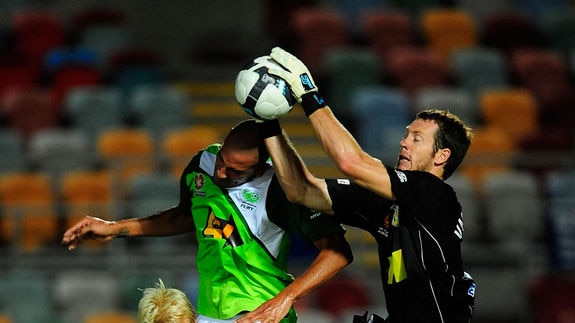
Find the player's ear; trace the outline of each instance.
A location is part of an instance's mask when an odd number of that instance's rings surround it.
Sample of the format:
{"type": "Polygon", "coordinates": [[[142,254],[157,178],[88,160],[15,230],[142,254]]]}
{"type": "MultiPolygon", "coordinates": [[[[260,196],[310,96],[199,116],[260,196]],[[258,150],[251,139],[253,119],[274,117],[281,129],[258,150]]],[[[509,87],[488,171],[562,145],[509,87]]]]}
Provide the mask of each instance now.
{"type": "Polygon", "coordinates": [[[443,149],[439,149],[435,154],[434,159],[434,163],[437,165],[441,165],[445,164],[451,155],[451,150],[448,148],[441,148],[443,149]]]}

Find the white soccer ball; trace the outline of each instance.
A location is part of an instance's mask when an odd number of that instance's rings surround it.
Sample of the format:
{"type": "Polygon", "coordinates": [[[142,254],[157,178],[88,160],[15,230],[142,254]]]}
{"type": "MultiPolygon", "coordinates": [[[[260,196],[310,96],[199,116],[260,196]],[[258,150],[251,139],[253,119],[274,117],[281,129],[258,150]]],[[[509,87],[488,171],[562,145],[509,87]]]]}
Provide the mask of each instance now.
{"type": "Polygon", "coordinates": [[[270,56],[263,56],[255,59],[244,67],[238,74],[235,81],[235,96],[237,101],[247,113],[256,118],[263,120],[270,120],[277,119],[289,113],[297,102],[296,98],[294,97],[288,84],[280,77],[268,73],[269,67],[278,68],[284,68],[277,64],[270,56]]]}

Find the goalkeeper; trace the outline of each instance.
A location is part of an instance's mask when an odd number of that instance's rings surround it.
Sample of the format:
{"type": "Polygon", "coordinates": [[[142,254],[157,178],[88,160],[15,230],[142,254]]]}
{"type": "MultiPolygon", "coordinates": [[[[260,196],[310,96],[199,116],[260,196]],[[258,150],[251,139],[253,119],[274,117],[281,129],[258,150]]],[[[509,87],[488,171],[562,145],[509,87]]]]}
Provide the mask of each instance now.
{"type": "Polygon", "coordinates": [[[248,120],[237,124],[228,134],[222,144],[214,144],[199,152],[191,161],[182,174],[180,184],[180,203],[173,207],[149,216],[126,219],[118,221],[106,221],[89,215],[65,232],[62,242],[71,250],[87,239],[97,239],[107,241],[117,237],[152,236],[163,236],[193,232],[198,242],[196,261],[199,275],[199,297],[197,302],[198,322],[220,322],[224,320],[234,320],[244,314],[257,308],[263,315],[257,320],[268,323],[292,323],[297,321],[293,303],[335,275],[352,261],[351,249],[344,237],[344,228],[331,217],[290,202],[286,199],[275,175],[273,167],[267,162],[269,156],[254,121],[248,120]],[[319,249],[318,255],[304,273],[295,279],[287,271],[287,258],[289,250],[290,235],[300,235],[319,249]]]}
{"type": "MultiPolygon", "coordinates": [[[[270,56],[288,70],[278,69],[268,71],[285,79],[298,99],[315,130],[325,152],[348,178],[344,179],[318,179],[310,173],[276,120],[262,123],[261,129],[282,186],[289,200],[335,216],[342,223],[364,229],[373,235],[378,244],[381,275],[388,313],[387,323],[469,323],[474,310],[475,283],[470,275],[465,272],[461,255],[461,242],[463,238],[463,219],[462,210],[454,190],[444,182],[456,169],[462,161],[471,142],[471,130],[453,114],[440,110],[422,110],[406,128],[405,136],[399,143],[399,153],[396,166],[386,166],[379,160],[367,154],[334,115],[320,94],[307,67],[296,57],[280,48],[275,47],[270,56]]],[[[249,322],[247,316],[242,322],[249,322]]]]}

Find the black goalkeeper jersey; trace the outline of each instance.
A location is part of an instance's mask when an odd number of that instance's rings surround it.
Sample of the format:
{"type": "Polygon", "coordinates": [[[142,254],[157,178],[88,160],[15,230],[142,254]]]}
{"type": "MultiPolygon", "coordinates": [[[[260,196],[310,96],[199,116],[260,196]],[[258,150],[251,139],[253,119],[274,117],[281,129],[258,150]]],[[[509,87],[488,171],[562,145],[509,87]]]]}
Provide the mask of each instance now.
{"type": "Polygon", "coordinates": [[[387,166],[395,201],[388,200],[375,193],[345,179],[328,179],[327,184],[336,217],[343,223],[366,230],[374,236],[378,244],[381,273],[390,323],[466,323],[470,321],[474,306],[475,284],[470,276],[464,272],[461,256],[461,243],[463,231],[463,220],[462,209],[452,188],[442,180],[430,173],[417,171],[399,171],[387,166]]]}

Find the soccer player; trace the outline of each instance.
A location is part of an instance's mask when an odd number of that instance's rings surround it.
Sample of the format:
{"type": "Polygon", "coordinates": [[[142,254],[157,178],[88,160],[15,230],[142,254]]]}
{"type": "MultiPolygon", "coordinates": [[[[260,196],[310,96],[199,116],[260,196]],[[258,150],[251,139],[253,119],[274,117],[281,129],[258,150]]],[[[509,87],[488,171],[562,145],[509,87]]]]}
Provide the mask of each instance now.
{"type": "Polygon", "coordinates": [[[151,236],[163,236],[191,232],[195,234],[198,242],[197,265],[199,276],[198,321],[202,322],[203,317],[226,320],[232,320],[258,308],[262,314],[260,322],[296,322],[297,316],[293,307],[294,302],[335,275],[352,261],[351,249],[344,237],[344,228],[332,217],[289,202],[283,192],[272,167],[267,161],[269,156],[254,121],[249,119],[236,125],[229,133],[221,144],[211,145],[194,156],[183,172],[180,183],[180,203],[171,208],[146,217],[139,217],[117,221],[106,221],[99,218],[88,216],[64,232],[62,242],[72,250],[85,239],[109,240],[118,237],[151,236]],[[319,253],[313,262],[302,275],[295,279],[287,271],[287,259],[290,234],[298,234],[319,248],[319,253]]]}
{"type": "Polygon", "coordinates": [[[471,142],[471,129],[452,113],[440,110],[422,110],[406,128],[405,135],[399,144],[399,156],[395,167],[385,165],[379,160],[367,154],[334,115],[320,95],[308,69],[298,58],[276,46],[270,56],[288,70],[269,70],[287,81],[309,118],[325,151],[347,178],[343,179],[318,179],[310,173],[276,120],[262,123],[261,128],[283,189],[290,200],[335,216],[342,223],[361,228],[371,233],[378,243],[381,275],[388,311],[388,321],[392,323],[469,323],[474,309],[475,282],[464,270],[461,254],[461,243],[463,236],[463,214],[455,192],[444,180],[453,173],[462,161],[471,142]]]}

